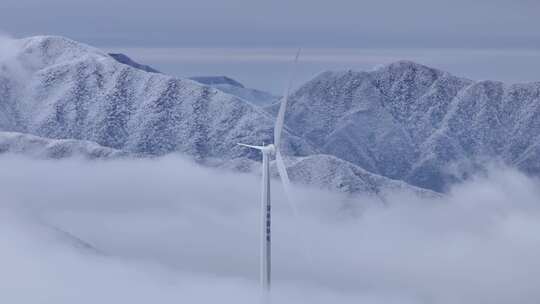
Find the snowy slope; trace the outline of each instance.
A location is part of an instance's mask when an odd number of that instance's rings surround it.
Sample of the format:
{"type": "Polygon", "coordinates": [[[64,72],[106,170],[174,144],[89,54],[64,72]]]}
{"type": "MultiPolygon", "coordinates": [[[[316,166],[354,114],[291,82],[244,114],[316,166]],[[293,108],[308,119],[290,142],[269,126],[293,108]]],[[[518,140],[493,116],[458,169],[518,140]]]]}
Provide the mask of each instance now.
{"type": "Polygon", "coordinates": [[[245,100],[255,105],[260,106],[267,106],[277,101],[280,98],[267,92],[266,92],[251,88],[247,88],[243,85],[237,81],[228,77],[224,76],[203,76],[199,77],[191,77],[190,79],[210,86],[218,89],[229,94],[236,96],[245,100]]]}
{"type": "MultiPolygon", "coordinates": [[[[492,81],[474,81],[454,76],[447,73],[408,61],[400,61],[371,72],[325,72],[301,87],[291,98],[286,123],[294,133],[322,147],[322,151],[353,163],[371,172],[395,179],[403,180],[415,185],[439,191],[444,189],[451,182],[459,179],[487,160],[503,160],[530,172],[539,173],[540,111],[540,83],[519,84],[509,85],[492,81]]],[[[275,113],[277,106],[268,107],[269,112],[275,113]]]]}
{"type": "MultiPolygon", "coordinates": [[[[378,196],[383,199],[388,195],[398,192],[404,192],[429,197],[437,197],[438,194],[430,190],[416,187],[399,180],[393,180],[389,178],[369,172],[356,165],[331,155],[317,154],[304,157],[288,157],[285,159],[289,176],[294,183],[316,188],[353,194],[366,194],[378,196]]],[[[245,172],[260,173],[260,162],[241,158],[232,160],[220,165],[220,167],[245,172]]],[[[275,162],[271,162],[271,171],[274,178],[279,179],[279,175],[276,167],[275,162]]]]}
{"type": "Polygon", "coordinates": [[[121,157],[127,155],[127,153],[117,150],[101,146],[92,142],[68,139],[62,140],[57,140],[39,137],[27,134],[12,132],[0,132],[0,154],[7,153],[47,159],[52,158],[57,159],[71,157],[81,157],[91,159],[104,158],[108,159],[121,157]]]}
{"type": "Polygon", "coordinates": [[[383,198],[388,194],[398,191],[409,191],[415,194],[430,196],[437,196],[434,192],[424,189],[412,186],[404,182],[390,179],[386,177],[369,172],[351,163],[330,155],[318,154],[300,158],[288,167],[288,172],[292,181],[324,189],[335,190],[346,193],[358,193],[378,195],[383,198]]]}
{"type": "MultiPolygon", "coordinates": [[[[15,58],[10,62],[4,62],[0,71],[0,130],[27,133],[47,138],[89,140],[103,146],[135,153],[151,155],[161,155],[173,152],[185,153],[201,160],[216,157],[227,159],[239,157],[255,157],[254,152],[236,146],[237,142],[258,144],[271,141],[272,136],[273,120],[267,113],[239,98],[189,80],[143,71],[118,62],[107,54],[95,48],[61,37],[39,36],[16,41],[17,48],[15,58]]],[[[309,154],[314,151],[306,141],[297,138],[294,143],[287,139],[284,148],[291,154],[309,154]]]]}

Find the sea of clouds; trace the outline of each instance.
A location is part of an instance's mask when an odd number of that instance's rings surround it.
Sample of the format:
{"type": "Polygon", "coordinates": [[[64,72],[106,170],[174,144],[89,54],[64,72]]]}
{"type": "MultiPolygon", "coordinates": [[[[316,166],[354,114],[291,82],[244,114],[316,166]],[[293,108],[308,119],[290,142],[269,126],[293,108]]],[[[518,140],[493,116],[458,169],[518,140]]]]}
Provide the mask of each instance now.
{"type": "MultiPolygon", "coordinates": [[[[234,173],[201,167],[179,157],[144,160],[85,161],[76,159],[55,161],[35,160],[13,156],[0,156],[0,303],[256,303],[259,299],[258,272],[260,179],[256,175],[234,173]]],[[[352,197],[311,189],[297,189],[298,216],[294,216],[285,200],[277,179],[273,184],[273,303],[539,303],[540,264],[540,182],[510,168],[493,167],[485,173],[455,187],[443,198],[422,198],[396,193],[385,203],[369,197],[352,197]]]]}

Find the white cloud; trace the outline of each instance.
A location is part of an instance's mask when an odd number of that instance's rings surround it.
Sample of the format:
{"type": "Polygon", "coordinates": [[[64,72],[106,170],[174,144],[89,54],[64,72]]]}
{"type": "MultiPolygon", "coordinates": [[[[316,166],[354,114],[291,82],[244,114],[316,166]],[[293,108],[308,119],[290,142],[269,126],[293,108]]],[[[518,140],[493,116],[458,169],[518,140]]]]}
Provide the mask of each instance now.
{"type": "MultiPolygon", "coordinates": [[[[0,224],[0,267],[2,271],[0,302],[11,303],[119,303],[179,303],[252,303],[257,300],[259,180],[252,176],[202,168],[177,158],[96,162],[68,161],[37,161],[3,156],[0,160],[1,209],[0,224]],[[99,253],[86,249],[70,238],[46,226],[61,229],[97,248],[99,253]]],[[[292,218],[277,183],[274,189],[274,282],[276,303],[470,303],[535,303],[540,297],[538,288],[540,268],[535,267],[540,250],[540,230],[539,182],[507,168],[492,168],[488,174],[454,188],[448,197],[434,201],[397,195],[385,206],[364,196],[347,201],[333,194],[303,189],[301,193],[300,218],[292,218]]]]}
{"type": "Polygon", "coordinates": [[[0,32],[0,63],[13,60],[15,57],[17,53],[16,40],[0,32]]]}
{"type": "Polygon", "coordinates": [[[0,30],[0,78],[4,74],[4,70],[8,70],[7,74],[10,76],[10,80],[18,85],[23,86],[25,81],[27,81],[30,76],[30,72],[23,65],[17,57],[20,53],[19,40],[14,39],[8,35],[1,32],[0,30]]]}

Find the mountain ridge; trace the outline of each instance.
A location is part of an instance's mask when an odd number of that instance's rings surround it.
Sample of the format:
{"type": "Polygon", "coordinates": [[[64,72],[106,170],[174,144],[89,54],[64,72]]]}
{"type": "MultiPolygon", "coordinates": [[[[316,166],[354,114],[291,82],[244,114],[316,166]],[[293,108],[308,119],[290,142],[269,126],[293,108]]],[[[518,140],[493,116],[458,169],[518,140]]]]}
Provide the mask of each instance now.
{"type": "MultiPolygon", "coordinates": [[[[378,176],[441,192],[453,183],[461,180],[490,160],[503,160],[531,174],[540,174],[540,82],[509,84],[493,81],[474,81],[409,61],[398,61],[372,71],[329,71],[321,73],[291,94],[286,116],[283,152],[294,158],[310,157],[319,160],[344,176],[360,171],[351,165],[378,176]],[[343,162],[338,162],[323,155],[329,155],[343,162]]],[[[53,140],[69,139],[94,142],[101,146],[133,154],[156,156],[180,152],[201,161],[220,159],[224,162],[240,159],[258,160],[259,156],[256,152],[238,147],[237,142],[255,144],[272,141],[274,117],[279,103],[263,107],[214,87],[191,80],[148,72],[120,63],[103,51],[59,36],[40,36],[16,41],[17,48],[13,62],[0,63],[0,131],[25,133],[53,140]]],[[[302,166],[314,168],[313,163],[305,161],[302,166]]]]}
{"type": "MultiPolygon", "coordinates": [[[[406,181],[414,185],[443,192],[446,186],[460,179],[444,172],[454,162],[462,161],[476,163],[474,157],[500,158],[511,164],[520,153],[507,152],[519,147],[509,134],[522,133],[519,139],[526,142],[520,146],[536,145],[537,140],[533,134],[526,134],[527,129],[540,130],[535,118],[526,117],[532,113],[538,113],[540,82],[510,84],[494,81],[474,81],[408,61],[399,61],[370,72],[360,72],[346,71],[321,73],[292,94],[286,120],[287,125],[297,134],[321,146],[322,152],[347,160],[377,174],[406,181]],[[524,121],[535,127],[528,128],[519,127],[524,121]],[[512,111],[521,111],[517,118],[512,111]],[[507,133],[506,128],[514,130],[507,133]],[[308,110],[311,116],[307,117],[308,110]]],[[[524,163],[534,164],[538,159],[525,158],[524,163]]],[[[275,114],[276,104],[266,109],[275,114]]]]}
{"type": "Polygon", "coordinates": [[[279,97],[267,92],[255,89],[245,87],[244,85],[237,81],[229,77],[225,76],[202,76],[197,77],[190,77],[190,79],[212,87],[220,90],[226,93],[236,96],[249,102],[257,106],[265,106],[273,103],[279,100],[279,97]]]}
{"type": "MultiPolygon", "coordinates": [[[[161,155],[172,152],[180,152],[202,157],[230,157],[249,156],[254,154],[236,146],[236,141],[256,143],[271,140],[273,120],[267,113],[243,100],[207,86],[200,85],[193,81],[160,74],[148,73],[117,62],[106,53],[62,37],[42,36],[18,41],[21,47],[17,59],[26,70],[28,77],[18,85],[10,76],[9,69],[0,74],[5,90],[1,91],[7,118],[0,122],[0,130],[22,132],[55,139],[69,138],[93,141],[101,145],[134,153],[161,155]]],[[[285,147],[301,154],[313,149],[301,139],[287,142],[285,147]]]]}

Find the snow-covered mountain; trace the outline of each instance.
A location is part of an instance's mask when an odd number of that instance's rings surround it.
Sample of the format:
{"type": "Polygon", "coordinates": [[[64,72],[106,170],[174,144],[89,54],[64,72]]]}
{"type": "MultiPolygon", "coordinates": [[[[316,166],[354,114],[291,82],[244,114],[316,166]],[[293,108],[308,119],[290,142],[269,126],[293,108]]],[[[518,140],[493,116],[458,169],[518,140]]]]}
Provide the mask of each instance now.
{"type": "MultiPolygon", "coordinates": [[[[182,79],[144,71],[118,62],[107,54],[95,48],[62,37],[40,36],[15,41],[15,54],[10,61],[2,63],[0,74],[0,130],[24,133],[52,139],[71,139],[92,141],[102,146],[134,153],[153,155],[161,155],[173,152],[180,152],[202,160],[209,158],[230,159],[240,157],[257,157],[255,152],[237,146],[236,142],[255,143],[270,142],[272,138],[273,118],[264,111],[237,97],[187,79],[182,79]]],[[[285,149],[291,154],[309,155],[315,151],[306,141],[291,135],[285,138],[285,149]]]]}
{"type": "MultiPolygon", "coordinates": [[[[0,78],[0,142],[3,152],[19,153],[41,157],[64,157],[79,154],[89,157],[112,157],[129,154],[157,156],[175,152],[186,154],[209,164],[242,163],[258,160],[260,155],[255,151],[237,146],[238,142],[259,144],[272,141],[274,118],[265,111],[242,98],[223,92],[223,85],[244,89],[242,85],[227,79],[197,79],[209,85],[186,79],[182,79],[145,71],[131,62],[121,61],[95,48],[62,37],[40,36],[15,41],[12,57],[1,63],[0,78]]],[[[283,150],[287,156],[311,156],[292,167],[293,178],[297,181],[327,188],[350,189],[352,193],[357,189],[379,189],[382,184],[370,185],[373,179],[364,180],[362,176],[347,177],[348,171],[340,169],[347,162],[333,162],[333,172],[343,172],[347,182],[339,184],[339,174],[334,174],[326,186],[309,175],[309,180],[303,180],[299,172],[305,175],[308,170],[301,165],[311,166],[318,153],[309,142],[292,134],[285,130],[283,150]]],[[[388,183],[395,182],[382,177],[388,183]]]]}
{"type": "Polygon", "coordinates": [[[199,77],[191,77],[191,79],[218,89],[222,91],[241,98],[254,104],[258,106],[267,106],[278,101],[279,97],[263,91],[246,87],[237,81],[231,78],[224,76],[203,76],[199,77]]]}
{"type": "MultiPolygon", "coordinates": [[[[426,188],[440,191],[453,181],[458,180],[488,160],[502,160],[534,174],[540,174],[540,83],[516,84],[511,85],[493,81],[474,81],[454,76],[448,73],[407,61],[400,61],[371,72],[325,72],[305,84],[291,96],[286,122],[290,130],[320,147],[323,152],[351,162],[371,172],[426,188]]],[[[275,113],[276,105],[268,107],[269,111],[275,113]]]]}
{"type": "MultiPolygon", "coordinates": [[[[324,72],[292,94],[287,112],[283,151],[295,161],[290,167],[292,180],[349,192],[376,192],[384,188],[409,187],[398,180],[424,188],[440,191],[454,181],[462,179],[489,160],[501,160],[515,165],[532,174],[540,174],[540,83],[510,85],[491,81],[472,81],[408,61],[400,61],[371,72],[324,72]]],[[[182,153],[205,163],[245,169],[260,157],[257,152],[237,146],[238,142],[255,144],[272,141],[274,119],[277,103],[263,109],[232,90],[230,95],[222,86],[244,90],[244,86],[227,77],[209,77],[190,80],[147,71],[119,61],[103,51],[62,37],[40,36],[15,41],[0,63],[0,141],[3,152],[39,151],[29,154],[57,156],[76,154],[109,156],[120,154],[156,156],[172,153],[182,153]]]]}

